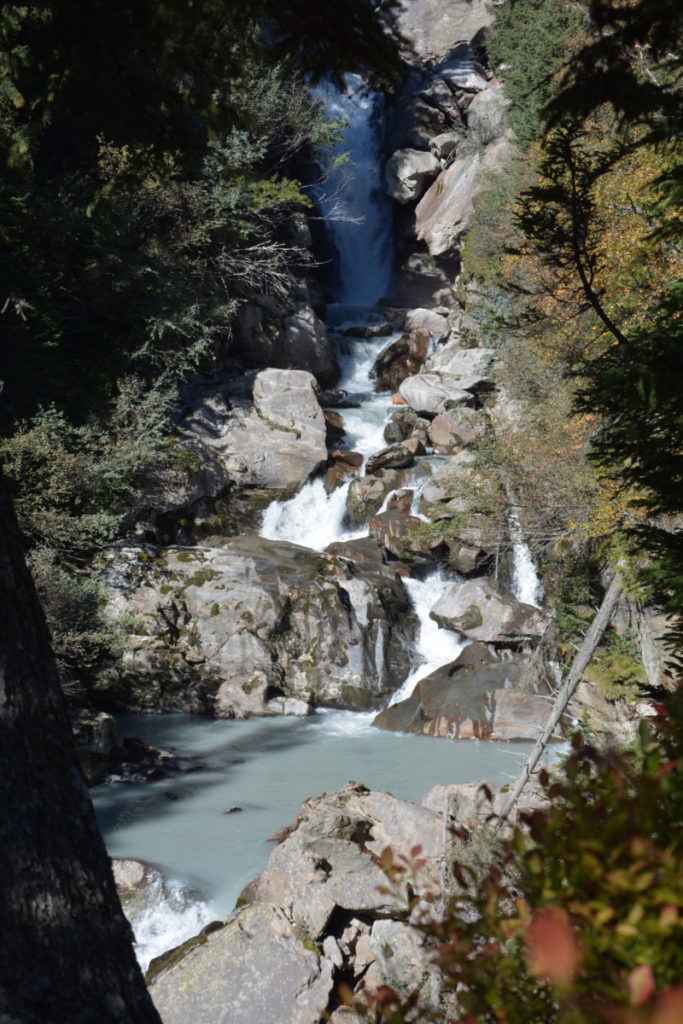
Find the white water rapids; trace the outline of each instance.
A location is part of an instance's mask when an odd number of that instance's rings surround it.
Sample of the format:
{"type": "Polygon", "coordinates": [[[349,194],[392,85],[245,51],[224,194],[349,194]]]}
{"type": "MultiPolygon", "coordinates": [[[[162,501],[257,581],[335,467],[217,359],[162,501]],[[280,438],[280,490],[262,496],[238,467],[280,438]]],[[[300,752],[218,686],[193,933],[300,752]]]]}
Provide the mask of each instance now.
{"type": "MultiPolygon", "coordinates": [[[[497,785],[513,779],[532,744],[503,745],[485,742],[451,742],[385,732],[372,728],[373,713],[324,711],[308,718],[253,719],[246,721],[211,721],[183,715],[156,717],[126,716],[121,723],[124,735],[138,735],[158,746],[201,758],[203,764],[196,772],[145,784],[122,783],[97,788],[92,795],[111,856],[140,858],[160,867],[167,881],[150,893],[150,905],[133,920],[140,962],[146,967],[151,958],[191,936],[210,919],[227,917],[244,885],[264,868],[270,849],[265,837],[292,819],[306,797],[339,787],[350,778],[416,801],[434,784],[487,779],[497,785]]],[[[331,310],[337,330],[373,317],[369,310],[390,288],[393,233],[379,174],[381,142],[378,100],[360,91],[354,81],[347,97],[329,91],[326,104],[332,114],[344,113],[349,119],[342,148],[350,153],[349,167],[331,171],[321,202],[339,253],[343,306],[331,310]],[[341,184],[348,170],[355,172],[349,183],[341,184]]],[[[350,529],[344,524],[348,483],[327,494],[320,478],[306,484],[291,501],[272,503],[263,517],[262,536],[322,550],[332,542],[365,535],[366,530],[350,529]]],[[[366,340],[347,338],[340,339],[341,386],[358,408],[343,409],[346,445],[366,457],[384,446],[383,431],[390,407],[388,395],[374,395],[369,373],[378,355],[395,337],[366,340]]],[[[407,697],[418,680],[457,657],[464,643],[458,634],[438,627],[429,615],[442,587],[456,578],[440,570],[425,579],[405,579],[420,625],[413,668],[391,702],[407,697]]],[[[413,484],[413,513],[418,515],[423,477],[413,484]]],[[[526,570],[521,563],[518,596],[527,593],[526,570]]]]}

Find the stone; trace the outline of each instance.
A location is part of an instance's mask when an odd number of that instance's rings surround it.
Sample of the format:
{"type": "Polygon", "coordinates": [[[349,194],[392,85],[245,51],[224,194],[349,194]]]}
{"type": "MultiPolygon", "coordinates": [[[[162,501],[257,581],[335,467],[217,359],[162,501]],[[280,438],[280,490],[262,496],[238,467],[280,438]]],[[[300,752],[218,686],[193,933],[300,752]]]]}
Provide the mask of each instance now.
{"type": "Polygon", "coordinates": [[[420,97],[426,101],[430,106],[435,107],[445,116],[447,124],[456,125],[464,131],[464,126],[461,112],[452,90],[442,78],[437,77],[431,80],[427,86],[420,93],[420,97]]]}
{"type": "Polygon", "coordinates": [[[462,140],[462,135],[458,132],[448,131],[439,134],[430,139],[429,144],[430,152],[439,160],[440,164],[446,163],[450,163],[455,156],[458,147],[462,140]]]}
{"type": "Polygon", "coordinates": [[[422,536],[417,532],[424,525],[421,520],[402,511],[388,511],[374,515],[369,519],[368,526],[371,535],[398,559],[409,561],[421,556],[430,560],[437,558],[442,552],[442,542],[440,537],[422,536]]]}
{"type": "Polygon", "coordinates": [[[391,344],[377,357],[371,374],[375,379],[375,391],[380,392],[397,390],[400,384],[406,377],[414,375],[419,371],[423,364],[427,355],[430,338],[430,334],[425,328],[420,328],[412,332],[404,335],[399,339],[391,344]]]}
{"type": "Polygon", "coordinates": [[[452,739],[479,739],[508,741],[535,740],[544,727],[551,709],[552,699],[536,662],[523,655],[515,655],[503,660],[483,643],[467,644],[454,662],[440,668],[419,682],[408,698],[387,708],[376,717],[373,724],[379,728],[452,739]]]}
{"type": "Polygon", "coordinates": [[[269,903],[287,907],[295,922],[315,940],[322,935],[336,907],[363,914],[371,912],[386,914],[401,907],[396,896],[380,891],[387,882],[384,874],[371,854],[354,841],[323,835],[313,835],[301,826],[274,849],[270,857],[266,869],[241,893],[240,902],[269,903]]]}
{"type": "Polygon", "coordinates": [[[399,388],[399,394],[411,408],[420,414],[435,415],[455,406],[473,404],[473,395],[460,386],[460,379],[449,374],[440,372],[415,374],[403,380],[399,388]]]}
{"type": "Polygon", "coordinates": [[[425,948],[424,938],[418,931],[405,922],[388,920],[379,920],[374,922],[369,940],[370,949],[374,959],[363,979],[363,987],[371,991],[387,984],[404,997],[419,989],[422,1002],[436,1009],[439,1003],[440,983],[438,970],[433,961],[433,952],[425,948]]]}
{"type": "Polygon", "coordinates": [[[387,162],[385,170],[386,191],[393,198],[402,204],[413,202],[423,194],[429,184],[440,171],[439,161],[431,153],[413,149],[400,149],[393,153],[387,162]]]}
{"type": "Polygon", "coordinates": [[[432,256],[439,256],[457,248],[458,243],[467,229],[473,212],[475,196],[481,187],[484,172],[494,170],[505,162],[511,144],[505,139],[499,139],[482,153],[477,151],[459,156],[439,175],[419,201],[415,215],[415,230],[417,239],[425,242],[432,256]]]}
{"type": "Polygon", "coordinates": [[[150,993],[164,1024],[216,1024],[220,1021],[228,1021],[232,1024],[253,1024],[258,1021],[286,1024],[318,1024],[327,1005],[333,985],[332,964],[305,945],[281,907],[259,903],[245,908],[223,927],[192,940],[161,964],[150,986],[150,993]]]}
{"type": "Polygon", "coordinates": [[[428,436],[431,443],[437,451],[449,451],[455,448],[461,448],[472,444],[483,437],[486,432],[486,421],[481,412],[463,407],[439,414],[431,422],[428,428],[428,436]]]}
{"type": "Polygon", "coordinates": [[[384,440],[390,445],[406,440],[412,433],[420,421],[426,424],[429,421],[421,421],[415,412],[406,405],[393,412],[384,430],[384,440]]]}
{"type": "Polygon", "coordinates": [[[366,472],[370,475],[377,473],[379,470],[394,469],[401,469],[409,467],[413,465],[415,460],[415,455],[403,443],[399,443],[382,450],[367,459],[366,466],[366,472]]]}
{"type": "Polygon", "coordinates": [[[363,463],[363,455],[355,451],[343,449],[335,449],[330,454],[330,458],[336,462],[344,464],[353,469],[357,469],[361,467],[363,463]]]}
{"type": "Polygon", "coordinates": [[[272,297],[261,296],[256,300],[242,305],[236,314],[234,351],[246,366],[252,368],[304,368],[314,374],[324,388],[333,385],[339,375],[334,342],[329,336],[325,326],[315,313],[310,303],[304,301],[285,309],[272,297]]]}
{"type": "Polygon", "coordinates": [[[441,626],[460,632],[474,640],[495,643],[513,643],[532,639],[539,640],[547,628],[547,619],[536,607],[516,601],[512,595],[506,592],[492,579],[483,578],[452,584],[446,587],[430,612],[430,616],[441,626]]]}
{"type": "Polygon", "coordinates": [[[504,136],[507,130],[507,110],[509,103],[503,89],[502,83],[497,83],[475,95],[469,106],[467,114],[467,121],[468,137],[474,138],[478,147],[483,148],[500,139],[504,136]]]}
{"type": "Polygon", "coordinates": [[[351,482],[347,496],[347,513],[354,523],[365,523],[369,516],[377,512],[381,506],[387,494],[397,486],[400,478],[397,470],[389,469],[380,469],[376,473],[367,475],[355,479],[351,482]]]}
{"type": "Polygon", "coordinates": [[[425,371],[444,373],[456,378],[460,387],[477,395],[485,395],[495,387],[493,371],[494,350],[486,348],[461,348],[457,340],[449,343],[431,355],[425,366],[425,371]]]}
{"type": "Polygon", "coordinates": [[[288,543],[246,536],[227,539],[220,546],[166,549],[157,562],[138,549],[117,549],[110,554],[108,615],[126,637],[126,651],[120,661],[100,672],[95,689],[120,707],[144,710],[179,710],[208,712],[224,717],[296,712],[305,713],[315,704],[365,709],[380,705],[406,675],[416,623],[400,578],[391,568],[368,561],[364,566],[288,543]]]}
{"type": "MultiPolygon", "coordinates": [[[[425,59],[441,59],[451,50],[455,41],[464,40],[470,41],[492,22],[493,16],[489,4],[484,0],[411,0],[411,3],[404,5],[399,22],[401,29],[413,44],[419,56],[425,59]]],[[[469,47],[463,48],[463,52],[469,52],[469,47]]]]}
{"type": "Polygon", "coordinates": [[[409,333],[419,330],[427,330],[435,340],[439,341],[447,336],[449,329],[447,316],[427,308],[416,308],[408,311],[405,316],[404,323],[404,330],[409,333]]]}
{"type": "Polygon", "coordinates": [[[218,468],[222,489],[230,483],[239,488],[264,488],[293,493],[327,458],[325,419],[316,396],[314,376],[306,371],[268,369],[230,385],[215,385],[194,396],[194,402],[182,425],[191,441],[195,443],[197,455],[218,468]]]}

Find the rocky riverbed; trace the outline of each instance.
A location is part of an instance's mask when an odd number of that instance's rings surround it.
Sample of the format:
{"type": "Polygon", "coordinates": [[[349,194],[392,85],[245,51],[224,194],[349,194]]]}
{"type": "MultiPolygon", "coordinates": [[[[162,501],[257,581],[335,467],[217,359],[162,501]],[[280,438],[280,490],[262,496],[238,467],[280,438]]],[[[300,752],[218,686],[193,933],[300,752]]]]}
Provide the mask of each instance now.
{"type": "MultiPolygon", "coordinates": [[[[122,653],[99,670],[91,696],[108,711],[189,712],[225,719],[313,715],[322,708],[373,714],[376,728],[454,741],[530,741],[539,734],[558,683],[553,626],[521,520],[502,481],[476,453],[503,438],[518,423],[498,355],[467,306],[477,298],[454,293],[459,250],[486,173],[510,157],[505,94],[483,61],[482,34],[492,15],[480,0],[408,3],[404,23],[422,56],[381,123],[382,102],[350,83],[348,99],[332,96],[330,109],[348,113],[348,148],[359,168],[351,214],[327,222],[324,241],[336,271],[335,289],[302,277],[297,303],[284,308],[267,295],[240,310],[231,358],[185,389],[177,423],[178,472],[151,482],[150,512],[134,540],[103,555],[99,570],[109,595],[107,613],[122,653]]],[[[404,993],[420,986],[428,1002],[439,1007],[441,981],[417,924],[447,883],[454,823],[487,842],[482,820],[501,803],[483,800],[478,785],[437,785],[418,804],[352,782],[306,801],[290,826],[282,830],[265,869],[245,887],[234,914],[203,926],[196,936],[152,963],[149,976],[153,998],[166,1024],[354,1022],[354,1015],[340,1004],[339,985],[362,997],[387,984],[404,993]],[[406,887],[386,888],[387,847],[394,857],[423,861],[406,887]]],[[[198,767],[161,749],[129,747],[104,712],[77,724],[91,782],[124,765],[143,779],[198,767]]],[[[604,699],[585,681],[555,737],[559,741],[578,718],[605,733],[628,732],[639,711],[604,699]]],[[[169,896],[163,874],[131,862],[118,868],[120,889],[133,918],[169,896]]],[[[651,682],[661,681],[664,662],[652,616],[623,601],[616,618],[638,632],[651,682]]]]}

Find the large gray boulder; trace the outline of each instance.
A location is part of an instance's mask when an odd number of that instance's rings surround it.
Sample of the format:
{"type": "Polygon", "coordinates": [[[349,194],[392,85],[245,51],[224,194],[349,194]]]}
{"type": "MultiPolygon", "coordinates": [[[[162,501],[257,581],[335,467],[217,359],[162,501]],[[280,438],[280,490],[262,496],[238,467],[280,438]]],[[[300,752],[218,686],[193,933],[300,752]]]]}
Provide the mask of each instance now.
{"type": "MultiPolygon", "coordinates": [[[[272,902],[288,907],[292,919],[316,940],[322,936],[335,910],[340,909],[351,915],[407,917],[407,910],[400,892],[386,891],[386,877],[377,862],[383,850],[390,846],[395,856],[409,856],[410,850],[419,844],[425,858],[434,866],[445,851],[445,835],[439,816],[428,809],[385,793],[370,791],[358,783],[350,782],[339,790],[306,801],[284,841],[273,851],[266,868],[242,893],[240,902],[272,902]]],[[[428,887],[432,882],[426,871],[423,884],[428,887]]]]}
{"type": "Polygon", "coordinates": [[[223,927],[191,940],[183,950],[164,958],[150,986],[151,995],[164,1024],[255,1024],[317,1024],[327,1006],[333,984],[331,963],[307,945],[282,908],[259,903],[243,910],[223,927]]]}
{"type": "Polygon", "coordinates": [[[408,311],[405,316],[403,327],[406,332],[412,332],[421,329],[426,330],[438,341],[447,336],[449,328],[447,317],[431,309],[419,307],[408,311]]]}
{"type": "Polygon", "coordinates": [[[488,348],[461,348],[456,340],[438,349],[430,356],[425,365],[425,372],[434,372],[445,373],[456,379],[460,388],[477,394],[492,390],[494,386],[493,363],[495,351],[488,348]]]}
{"type": "Polygon", "coordinates": [[[435,415],[455,406],[471,404],[473,400],[472,394],[461,386],[460,379],[450,374],[441,372],[432,372],[419,374],[406,378],[401,382],[398,393],[413,410],[420,414],[435,415]]]}
{"type": "Polygon", "coordinates": [[[207,461],[219,467],[223,486],[229,482],[238,487],[262,488],[293,492],[327,459],[325,419],[317,399],[315,378],[307,371],[266,369],[231,388],[221,384],[206,389],[197,396],[182,425],[200,458],[206,453],[207,461]]]}
{"type": "Polygon", "coordinates": [[[538,640],[544,633],[547,627],[547,618],[536,608],[518,601],[491,579],[483,578],[452,584],[446,587],[430,612],[430,616],[441,626],[460,632],[471,639],[489,643],[509,644],[532,639],[538,640]]]}
{"type": "Polygon", "coordinates": [[[453,739],[518,740],[535,740],[547,721],[551,706],[551,700],[537,662],[520,654],[503,660],[484,644],[468,644],[454,662],[439,669],[418,683],[410,697],[382,711],[374,720],[374,725],[384,729],[453,739]]]}
{"type": "Polygon", "coordinates": [[[423,196],[416,209],[415,229],[417,239],[425,242],[432,256],[438,256],[457,248],[458,244],[468,227],[474,208],[474,200],[482,184],[482,178],[486,171],[494,170],[505,162],[511,144],[504,138],[498,140],[482,152],[474,151],[457,157],[449,167],[442,171],[423,196]]]}
{"type": "Polygon", "coordinates": [[[413,0],[404,6],[400,19],[401,28],[422,58],[439,59],[449,52],[455,43],[460,40],[472,40],[480,31],[491,23],[493,16],[486,0],[413,0]]]}
{"type": "Polygon", "coordinates": [[[385,172],[386,192],[400,203],[405,204],[416,200],[423,194],[429,184],[440,171],[440,162],[432,153],[413,149],[402,149],[394,152],[387,162],[385,172]]]}
{"type": "Polygon", "coordinates": [[[507,130],[507,109],[510,103],[504,93],[502,83],[496,83],[474,96],[468,108],[467,117],[468,135],[475,140],[478,147],[485,147],[503,137],[507,130]]]}
{"type": "Polygon", "coordinates": [[[350,708],[379,707],[407,674],[416,623],[400,579],[391,568],[369,561],[360,566],[344,558],[323,555],[292,544],[247,536],[228,539],[218,547],[168,548],[156,556],[139,549],[118,549],[108,555],[106,576],[112,596],[107,612],[125,639],[125,652],[118,663],[101,671],[97,686],[121,706],[149,710],[209,711],[223,717],[304,712],[318,704],[350,708]]]}

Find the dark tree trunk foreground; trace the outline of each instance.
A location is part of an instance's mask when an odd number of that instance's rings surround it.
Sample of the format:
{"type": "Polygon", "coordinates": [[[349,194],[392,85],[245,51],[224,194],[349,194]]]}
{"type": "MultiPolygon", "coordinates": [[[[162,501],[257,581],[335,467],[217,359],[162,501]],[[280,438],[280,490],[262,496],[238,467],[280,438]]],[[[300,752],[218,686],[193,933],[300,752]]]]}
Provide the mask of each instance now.
{"type": "Polygon", "coordinates": [[[120,907],[108,859],[81,773],[51,650],[48,631],[23,557],[21,541],[11,503],[0,480],[0,1024],[160,1024],[148,994],[132,948],[132,933],[120,907]]]}

